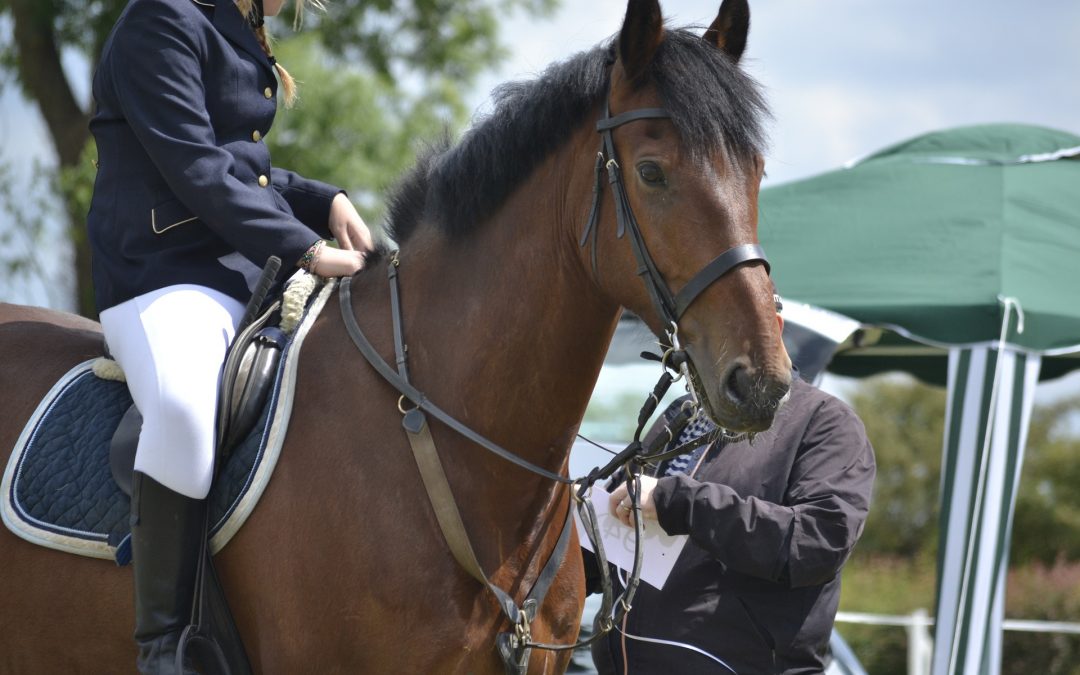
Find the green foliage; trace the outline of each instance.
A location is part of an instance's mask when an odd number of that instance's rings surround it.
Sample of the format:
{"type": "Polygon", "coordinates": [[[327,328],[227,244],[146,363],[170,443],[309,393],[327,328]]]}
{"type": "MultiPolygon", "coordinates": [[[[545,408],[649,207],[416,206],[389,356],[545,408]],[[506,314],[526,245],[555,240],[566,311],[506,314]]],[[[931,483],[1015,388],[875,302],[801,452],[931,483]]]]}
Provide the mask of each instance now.
{"type": "MultiPolygon", "coordinates": [[[[395,2],[388,0],[327,0],[325,14],[315,11],[305,11],[305,30],[313,29],[325,41],[331,52],[364,68],[386,76],[403,72],[441,72],[452,80],[467,84],[482,70],[498,62],[505,53],[497,37],[498,18],[518,8],[539,15],[551,12],[559,0],[410,0],[395,2]]],[[[64,48],[76,48],[95,63],[108,33],[129,0],[34,0],[40,24],[52,27],[57,42],[64,48]]],[[[290,2],[279,18],[269,20],[272,30],[283,35],[289,32],[293,14],[290,2]]],[[[0,55],[11,57],[0,62],[0,67],[11,67],[17,57],[17,51],[10,41],[0,42],[0,55]]],[[[12,0],[0,0],[0,17],[9,13],[12,0]]]]}
{"type": "MultiPolygon", "coordinates": [[[[1006,593],[1006,617],[1073,622],[1080,621],[1080,564],[1060,559],[1051,565],[1035,563],[1010,571],[1006,593]]],[[[1006,631],[1003,644],[1004,658],[1003,673],[1045,673],[1049,675],[1080,675],[1080,635],[1033,633],[1006,631]]]]}
{"type": "Polygon", "coordinates": [[[498,18],[519,7],[535,14],[547,13],[556,6],[558,0],[405,0],[394,2],[387,0],[334,0],[326,3],[326,14],[310,12],[306,15],[311,26],[316,28],[331,53],[339,55],[346,61],[362,61],[376,74],[387,77],[400,75],[398,69],[427,73],[441,72],[442,76],[452,81],[471,82],[486,65],[498,62],[504,55],[504,49],[495,38],[498,18]]]}
{"type": "MultiPolygon", "coordinates": [[[[59,189],[64,198],[66,209],[68,213],[81,217],[89,211],[96,171],[95,167],[97,156],[96,145],[91,137],[83,149],[80,160],[76,165],[69,167],[61,167],[56,174],[59,189]]],[[[81,236],[84,227],[76,227],[77,233],[73,231],[72,236],[81,236]]]]}
{"type": "Polygon", "coordinates": [[[936,551],[937,539],[938,496],[946,398],[944,390],[905,379],[886,377],[867,380],[861,384],[852,399],[853,406],[865,424],[877,461],[877,473],[870,515],[859,548],[864,551],[913,557],[936,551]]]}
{"type": "Polygon", "coordinates": [[[51,11],[56,30],[57,39],[64,46],[79,49],[90,59],[92,63],[96,63],[108,34],[129,0],[53,0],[40,3],[42,13],[51,11]]]}
{"type": "Polygon", "coordinates": [[[1080,437],[1076,434],[1077,421],[1080,416],[1080,395],[1059,401],[1050,406],[1036,409],[1033,414],[1018,494],[1013,530],[1012,561],[1018,563],[1034,560],[1049,564],[1062,557],[1070,562],[1080,560],[1080,452],[1080,437]]]}
{"type": "Polygon", "coordinates": [[[8,221],[17,226],[0,228],[0,301],[10,301],[18,294],[44,296],[55,306],[63,306],[62,295],[57,286],[44,283],[49,277],[48,265],[52,264],[52,239],[55,235],[48,227],[46,214],[55,213],[55,206],[46,195],[55,194],[54,172],[36,165],[31,172],[29,184],[21,184],[10,165],[0,163],[0,208],[8,221]]]}
{"type": "Polygon", "coordinates": [[[352,67],[338,67],[313,35],[301,35],[282,42],[275,50],[278,57],[300,81],[300,97],[294,109],[279,111],[272,131],[267,138],[275,164],[344,187],[370,223],[381,213],[381,195],[415,159],[417,139],[432,139],[465,122],[466,110],[458,89],[450,81],[435,77],[432,88],[419,92],[409,91],[392,80],[352,67]]]}
{"type": "MultiPolygon", "coordinates": [[[[937,540],[941,457],[944,429],[945,391],[906,379],[889,377],[864,380],[851,401],[865,424],[877,458],[878,470],[871,512],[859,549],[866,552],[912,557],[936,554],[937,540]]],[[[1034,409],[1021,476],[1013,530],[1012,561],[1019,564],[1035,560],[1050,563],[1063,555],[1068,560],[1080,560],[1080,461],[1080,438],[1076,432],[1080,409],[1080,396],[1034,409]]]]}
{"type": "MultiPolygon", "coordinates": [[[[844,568],[840,606],[841,611],[897,615],[907,615],[918,609],[924,609],[933,614],[935,597],[935,561],[931,556],[914,559],[872,555],[867,555],[860,547],[844,568]]],[[[907,631],[902,627],[839,623],[837,627],[868,673],[876,675],[907,674],[907,631]]]]}

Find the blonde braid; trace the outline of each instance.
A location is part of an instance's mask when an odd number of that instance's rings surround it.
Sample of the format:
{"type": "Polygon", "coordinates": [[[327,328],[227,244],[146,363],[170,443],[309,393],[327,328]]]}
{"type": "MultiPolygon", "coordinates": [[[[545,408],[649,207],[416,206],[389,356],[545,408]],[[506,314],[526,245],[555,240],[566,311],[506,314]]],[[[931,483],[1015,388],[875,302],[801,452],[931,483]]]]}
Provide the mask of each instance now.
{"type": "Polygon", "coordinates": [[[261,26],[255,30],[255,34],[264,52],[270,57],[277,72],[284,92],[284,100],[286,108],[291,108],[297,99],[296,83],[294,79],[282,65],[274,59],[272,53],[269,43],[269,38],[265,26],[261,26]]]}
{"type": "MultiPolygon", "coordinates": [[[[295,80],[288,72],[273,56],[269,36],[264,25],[254,29],[255,35],[263,51],[271,61],[278,74],[284,93],[284,100],[286,108],[291,108],[295,103],[297,96],[297,86],[295,80]]],[[[249,17],[254,13],[254,2],[262,2],[262,0],[234,0],[242,15],[249,17]]],[[[294,24],[298,24],[302,13],[302,9],[305,4],[305,0],[296,0],[296,16],[294,24]]]]}

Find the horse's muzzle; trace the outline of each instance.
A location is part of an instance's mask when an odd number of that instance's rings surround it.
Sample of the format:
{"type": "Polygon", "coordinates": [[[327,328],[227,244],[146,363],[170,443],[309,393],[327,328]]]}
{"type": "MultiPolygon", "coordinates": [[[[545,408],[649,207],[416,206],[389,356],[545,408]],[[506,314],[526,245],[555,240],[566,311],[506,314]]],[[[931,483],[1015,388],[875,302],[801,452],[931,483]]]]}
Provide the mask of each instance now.
{"type": "Polygon", "coordinates": [[[767,429],[772,423],[774,417],[788,396],[791,383],[790,371],[779,376],[769,373],[764,369],[749,365],[738,358],[720,378],[719,385],[718,399],[721,403],[721,416],[732,418],[734,424],[723,424],[734,431],[758,432],[767,429]]]}

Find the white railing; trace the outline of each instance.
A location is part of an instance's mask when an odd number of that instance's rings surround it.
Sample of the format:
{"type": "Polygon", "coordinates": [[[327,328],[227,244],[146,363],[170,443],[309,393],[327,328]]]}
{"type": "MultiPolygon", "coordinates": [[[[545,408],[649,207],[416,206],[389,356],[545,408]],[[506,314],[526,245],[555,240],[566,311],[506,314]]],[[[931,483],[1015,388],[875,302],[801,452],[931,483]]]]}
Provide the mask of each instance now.
{"type": "MultiPolygon", "coordinates": [[[[872,625],[905,627],[908,637],[908,675],[930,675],[933,640],[930,629],[935,622],[925,609],[918,609],[907,615],[889,615],[854,612],[837,612],[836,622],[872,625]]],[[[1005,619],[1003,623],[1003,630],[1029,632],[1080,634],[1080,623],[1029,620],[1005,619]]]]}

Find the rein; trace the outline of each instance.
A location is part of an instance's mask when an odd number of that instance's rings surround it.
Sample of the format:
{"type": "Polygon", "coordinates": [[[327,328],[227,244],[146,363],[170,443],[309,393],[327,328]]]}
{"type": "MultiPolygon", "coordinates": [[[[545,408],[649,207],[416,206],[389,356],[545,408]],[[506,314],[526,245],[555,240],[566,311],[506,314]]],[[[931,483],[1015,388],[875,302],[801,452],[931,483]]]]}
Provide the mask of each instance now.
{"type": "MultiPolygon", "coordinates": [[[[491,591],[514,630],[497,635],[496,645],[508,674],[525,674],[533,648],[555,651],[574,650],[591,644],[611,630],[629,610],[640,580],[643,528],[640,501],[640,477],[645,463],[684,453],[707,441],[701,438],[666,452],[661,452],[700,411],[696,397],[683,408],[658,436],[644,446],[640,434],[675,378],[665,370],[640,412],[633,442],[602,468],[595,468],[585,477],[574,480],[534,464],[496,444],[441,409],[410,383],[398,287],[399,258],[395,251],[388,267],[396,365],[396,370],[384,360],[360,329],[351,305],[351,278],[345,278],[339,286],[340,307],[346,331],[359,351],[376,372],[401,394],[398,404],[407,436],[442,533],[458,564],[491,591]],[[599,562],[603,600],[597,615],[600,629],[587,640],[568,645],[553,645],[533,642],[530,627],[566,553],[573,522],[568,508],[559,539],[521,607],[505,591],[492,584],[477,560],[434,445],[425,412],[459,434],[513,464],[555,482],[578,487],[570,492],[599,562]],[[586,494],[597,481],[606,479],[621,468],[625,470],[634,518],[636,550],[632,571],[619,599],[613,599],[613,588],[594,509],[586,494]]],[[[659,359],[666,369],[676,370],[690,382],[689,358],[678,342],[678,322],[692,303],[708,287],[736,266],[757,260],[770,267],[760,244],[743,244],[726,250],[705,266],[677,294],[673,294],[654,263],[632,209],[617,158],[612,131],[623,124],[645,119],[671,118],[669,112],[660,108],[636,109],[612,117],[606,94],[603,115],[595,127],[602,137],[600,150],[597,154],[593,204],[580,243],[583,248],[592,238],[592,266],[597,271],[597,235],[604,168],[614,195],[618,239],[628,232],[638,269],[667,335],[667,351],[659,359]]]]}

